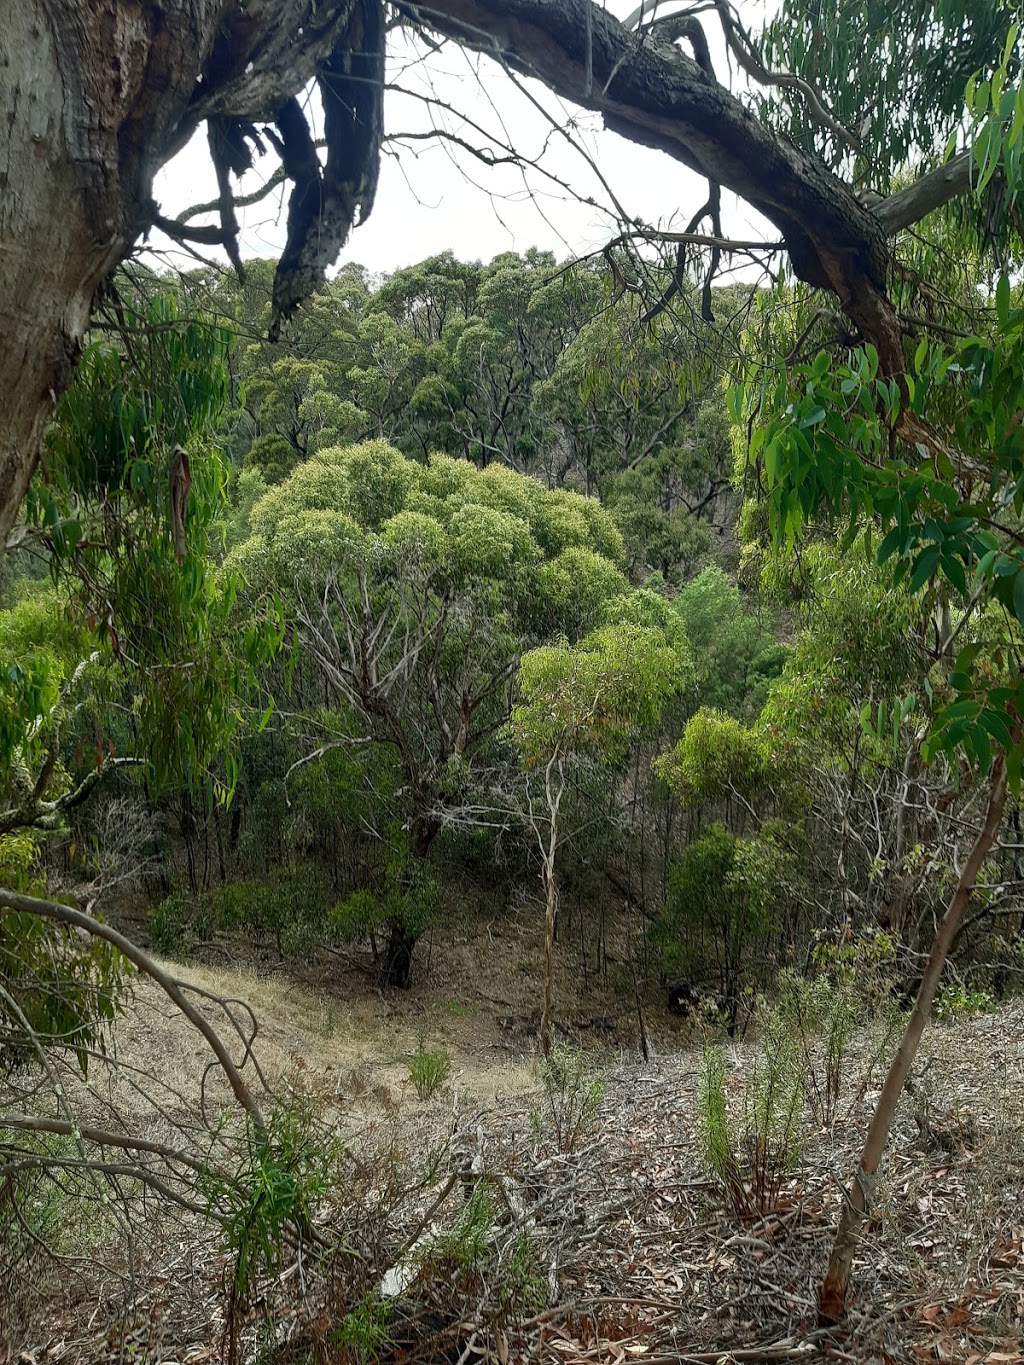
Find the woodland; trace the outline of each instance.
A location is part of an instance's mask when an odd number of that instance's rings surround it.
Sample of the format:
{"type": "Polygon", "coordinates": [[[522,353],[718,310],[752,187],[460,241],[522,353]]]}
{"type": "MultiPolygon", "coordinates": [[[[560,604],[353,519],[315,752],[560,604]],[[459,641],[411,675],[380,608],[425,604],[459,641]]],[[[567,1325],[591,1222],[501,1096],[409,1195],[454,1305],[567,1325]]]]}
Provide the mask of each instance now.
{"type": "MultiPolygon", "coordinates": [[[[1024,1361],[1024,681],[1024,36],[1005,0],[785,1],[757,24],[723,0],[610,10],[589,0],[93,0],[25,0],[0,36],[0,1237],[0,1361],[315,1362],[1024,1361]],[[388,120],[396,50],[427,63],[455,45],[534,104],[537,81],[585,117],[700,174],[707,199],[645,224],[607,192],[618,225],[600,250],[563,258],[536,248],[468,262],[447,251],[384,275],[335,258],[369,232],[380,161],[413,142],[388,120]],[[154,174],[205,124],[219,197],[170,217],[154,199],[154,174]],[[258,157],[265,196],[284,194],[287,237],[278,259],[241,257],[238,182],[258,157]],[[761,214],[764,239],[732,236],[725,192],[761,214]],[[147,239],[155,232],[190,254],[172,270],[147,239]]],[[[485,172],[507,162],[567,185],[507,132],[486,126],[467,108],[436,108],[433,134],[485,172]]]]}

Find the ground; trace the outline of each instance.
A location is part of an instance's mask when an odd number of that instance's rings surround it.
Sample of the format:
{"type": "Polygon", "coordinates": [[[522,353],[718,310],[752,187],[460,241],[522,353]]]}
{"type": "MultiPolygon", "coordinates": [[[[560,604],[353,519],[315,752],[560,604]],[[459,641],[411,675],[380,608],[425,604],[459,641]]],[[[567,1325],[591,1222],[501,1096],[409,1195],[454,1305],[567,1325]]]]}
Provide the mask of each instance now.
{"type": "MultiPolygon", "coordinates": [[[[558,1015],[585,1058],[578,1071],[545,1088],[533,1035],[540,935],[526,916],[438,949],[412,991],[383,996],[357,960],[306,965],[300,982],[274,965],[174,967],[182,977],[214,995],[246,999],[260,1022],[254,1048],[274,1092],[314,1097],[332,1126],[346,1135],[346,1178],[317,1213],[345,1247],[344,1269],[321,1277],[310,1253],[289,1250],[232,1321],[225,1292],[233,1263],[213,1236],[191,1238],[187,1219],[135,1250],[130,1306],[124,1303],[125,1262],[103,1271],[69,1254],[63,1281],[47,1292],[48,1325],[16,1343],[40,1362],[124,1360],[201,1365],[235,1346],[241,1358],[282,1364],[310,1360],[644,1362],[790,1360],[1024,1362],[1024,1007],[1018,1004],[930,1028],[880,1176],[846,1325],[829,1335],[816,1328],[814,1302],[846,1181],[852,1170],[892,1035],[879,1025],[858,1036],[845,1061],[835,1116],[804,1110],[791,1166],[781,1172],[764,1210],[732,1211],[701,1153],[701,1035],[647,1002],[650,1057],[641,1057],[635,1003],[604,986],[574,1000],[564,959],[558,1015]],[[344,1347],[368,1300],[360,1289],[396,1285],[382,1346],[363,1334],[344,1347]],[[423,1050],[444,1051],[453,1063],[449,1080],[428,1100],[417,1097],[408,1060],[423,1050]],[[472,1242],[472,1212],[485,1207],[481,1238],[472,1242]]],[[[194,1104],[208,1055],[192,1029],[144,982],[117,1031],[117,1054],[126,1074],[169,1078],[178,1097],[142,1126],[156,1135],[194,1104]]],[[[742,1043],[721,1039],[734,1117],[759,1054],[755,1028],[742,1043]]],[[[227,1094],[208,1076],[207,1103],[227,1094]]],[[[121,1105],[142,1105],[120,1089],[121,1105]]]]}

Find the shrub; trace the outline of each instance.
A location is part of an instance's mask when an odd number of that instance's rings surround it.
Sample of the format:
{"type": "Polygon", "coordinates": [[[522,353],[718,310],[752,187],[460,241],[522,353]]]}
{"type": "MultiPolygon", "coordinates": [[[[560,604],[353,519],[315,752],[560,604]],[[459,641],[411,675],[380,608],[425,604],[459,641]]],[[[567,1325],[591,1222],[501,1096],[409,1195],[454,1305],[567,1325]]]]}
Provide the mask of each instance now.
{"type": "Polygon", "coordinates": [[[150,909],[147,920],[150,943],[155,952],[179,961],[185,957],[192,937],[191,928],[192,913],[186,901],[180,896],[172,895],[150,909]]]}
{"type": "Polygon", "coordinates": [[[998,1007],[994,997],[989,991],[959,982],[953,982],[941,988],[935,1000],[934,1007],[935,1018],[941,1021],[953,1023],[971,1018],[979,1014],[992,1012],[998,1007]]]}
{"type": "MultiPolygon", "coordinates": [[[[83,1074],[87,1072],[89,1048],[102,1047],[105,1033],[123,1006],[130,982],[119,951],[102,940],[27,911],[6,911],[0,915],[0,1071],[39,1061],[42,1050],[73,1051],[83,1074]]],[[[16,833],[0,837],[0,884],[27,896],[46,897],[47,889],[40,873],[36,838],[30,833],[16,833]]]]}
{"type": "Polygon", "coordinates": [[[663,976],[699,979],[713,971],[717,974],[721,995],[736,1001],[744,994],[747,959],[753,944],[769,935],[796,894],[795,860],[770,824],[754,836],[738,837],[718,823],[706,826],[671,866],[666,904],[650,930],[663,976]]]}
{"type": "Polygon", "coordinates": [[[535,1136],[539,1137],[547,1120],[550,1125],[559,1152],[569,1154],[575,1151],[593,1123],[605,1091],[605,1077],[583,1053],[566,1044],[559,1044],[554,1046],[542,1065],[543,1095],[543,1111],[535,1110],[531,1118],[535,1136]]]}
{"type": "Polygon", "coordinates": [[[409,1072],[418,1096],[422,1100],[430,1099],[447,1081],[451,1072],[451,1062],[447,1054],[441,1051],[426,1051],[422,1048],[409,1060],[409,1072]]]}
{"type": "Polygon", "coordinates": [[[818,1123],[830,1124],[835,1119],[851,1043],[864,1015],[854,972],[847,966],[808,979],[788,970],[779,974],[778,1013],[792,1031],[799,1056],[807,1096],[818,1123]]]}
{"type": "Polygon", "coordinates": [[[763,1216],[777,1208],[782,1188],[794,1171],[800,1152],[800,1124],[804,1095],[799,1052],[781,1015],[762,1006],[758,1015],[759,1040],[753,1058],[744,1072],[739,1113],[730,1105],[726,1087],[727,1059],[721,1047],[705,1048],[699,1097],[700,1137],[705,1161],[729,1211],[739,1220],[763,1216]]]}
{"type": "Polygon", "coordinates": [[[200,1174],[200,1186],[212,1216],[221,1224],[224,1250],[233,1266],[232,1289],[234,1299],[243,1304],[260,1275],[277,1267],[288,1238],[310,1229],[314,1209],[337,1184],[344,1145],[338,1133],[317,1122],[310,1099],[297,1094],[287,1103],[280,1103],[268,1114],[266,1135],[257,1138],[248,1124],[244,1132],[236,1135],[225,1130],[221,1135],[230,1151],[237,1135],[237,1165],[231,1170],[227,1161],[206,1167],[200,1174]]]}
{"type": "Polygon", "coordinates": [[[351,1353],[358,1365],[368,1365],[382,1358],[392,1345],[390,1329],[391,1317],[391,1306],[372,1291],[358,1301],[331,1332],[332,1341],[335,1346],[351,1353]]]}

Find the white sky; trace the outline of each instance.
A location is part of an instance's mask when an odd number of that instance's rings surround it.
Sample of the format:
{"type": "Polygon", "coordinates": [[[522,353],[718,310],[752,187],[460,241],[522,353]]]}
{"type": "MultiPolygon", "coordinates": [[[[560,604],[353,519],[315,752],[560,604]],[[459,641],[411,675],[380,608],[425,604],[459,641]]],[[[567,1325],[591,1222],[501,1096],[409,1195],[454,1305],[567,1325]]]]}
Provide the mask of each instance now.
{"type": "MultiPolygon", "coordinates": [[[[389,59],[388,81],[414,93],[388,89],[385,98],[385,133],[425,133],[434,123],[501,155],[499,140],[532,157],[541,156],[544,167],[572,188],[569,193],[532,168],[489,167],[443,140],[416,140],[386,148],[374,210],[365,225],[355,229],[337,264],[355,260],[374,272],[388,273],[450,248],[462,260],[488,259],[503,251],[542,247],[561,259],[601,248],[617,231],[613,197],[627,214],[655,226],[680,228],[706,199],[707,183],[663,153],[643,148],[601,128],[599,118],[558,100],[532,81],[518,89],[494,63],[449,43],[441,52],[422,55],[405,42],[389,59]],[[487,131],[490,140],[452,115],[425,104],[425,97],[446,102],[487,131]],[[598,171],[570,143],[563,130],[586,149],[598,171]]],[[[217,197],[204,127],[156,179],[155,197],[166,217],[217,197]]],[[[242,256],[278,256],[284,244],[287,182],[260,204],[239,211],[242,256]]],[[[776,235],[766,223],[727,192],[723,196],[723,223],[728,234],[745,238],[776,235]]],[[[730,74],[713,14],[704,16],[717,77],[724,82],[730,74]]],[[[271,152],[235,189],[241,195],[256,189],[277,167],[271,152]]],[[[151,243],[183,266],[191,260],[155,231],[151,243]]],[[[764,3],[747,0],[745,19],[754,27],[763,22],[764,3]]],[[[639,0],[608,0],[608,8],[623,18],[639,0]]]]}

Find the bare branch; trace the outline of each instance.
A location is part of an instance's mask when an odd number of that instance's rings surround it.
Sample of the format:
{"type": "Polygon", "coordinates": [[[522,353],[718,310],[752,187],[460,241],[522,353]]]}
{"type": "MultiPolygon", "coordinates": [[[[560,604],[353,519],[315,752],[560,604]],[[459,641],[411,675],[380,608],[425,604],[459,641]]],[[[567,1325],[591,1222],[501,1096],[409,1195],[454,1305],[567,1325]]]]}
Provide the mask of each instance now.
{"type": "Polygon", "coordinates": [[[110,944],[162,989],[181,1012],[206,1040],[218,1061],[239,1104],[251,1118],[258,1140],[266,1139],[266,1126],[261,1112],[247,1084],[240,1074],[219,1034],[186,996],[187,984],[171,976],[149,955],[130,940],[107,924],[84,913],[54,902],[24,895],[0,887],[0,908],[43,917],[85,932],[110,944]]]}

